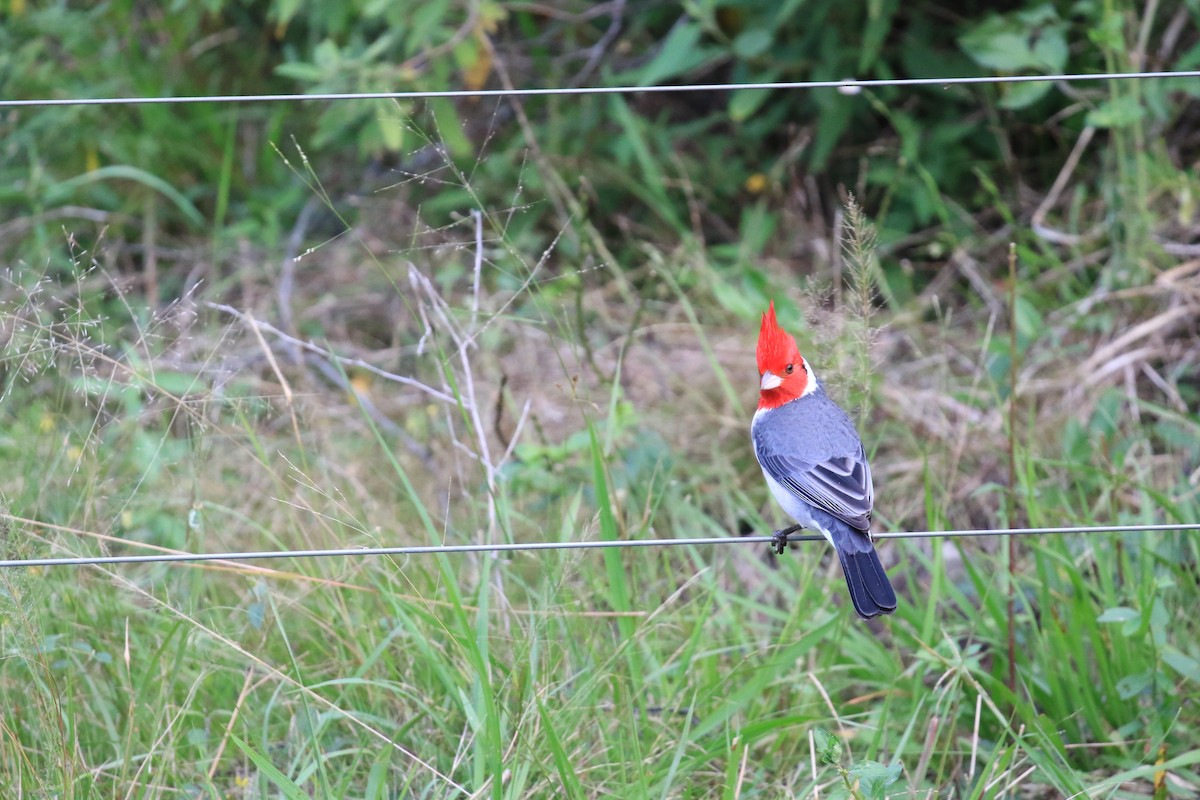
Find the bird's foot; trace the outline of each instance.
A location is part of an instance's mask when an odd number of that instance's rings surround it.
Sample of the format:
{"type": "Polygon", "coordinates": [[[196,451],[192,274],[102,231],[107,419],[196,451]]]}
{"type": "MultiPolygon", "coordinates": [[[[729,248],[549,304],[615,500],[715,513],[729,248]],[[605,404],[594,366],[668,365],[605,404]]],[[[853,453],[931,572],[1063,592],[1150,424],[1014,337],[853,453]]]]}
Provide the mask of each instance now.
{"type": "Polygon", "coordinates": [[[793,526],[774,532],[772,536],[771,545],[776,555],[782,555],[784,552],[788,543],[788,536],[792,533],[801,530],[803,526],[799,525],[793,525],[793,526]]]}

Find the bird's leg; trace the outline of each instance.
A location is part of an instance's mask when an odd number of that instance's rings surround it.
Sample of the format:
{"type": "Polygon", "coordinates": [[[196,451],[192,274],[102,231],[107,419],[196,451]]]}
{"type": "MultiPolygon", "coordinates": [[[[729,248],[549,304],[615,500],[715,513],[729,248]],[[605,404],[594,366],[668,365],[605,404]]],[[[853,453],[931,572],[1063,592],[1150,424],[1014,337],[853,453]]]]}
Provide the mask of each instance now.
{"type": "Polygon", "coordinates": [[[771,544],[776,555],[782,555],[786,548],[789,535],[802,529],[802,525],[797,524],[773,533],[771,544]]]}

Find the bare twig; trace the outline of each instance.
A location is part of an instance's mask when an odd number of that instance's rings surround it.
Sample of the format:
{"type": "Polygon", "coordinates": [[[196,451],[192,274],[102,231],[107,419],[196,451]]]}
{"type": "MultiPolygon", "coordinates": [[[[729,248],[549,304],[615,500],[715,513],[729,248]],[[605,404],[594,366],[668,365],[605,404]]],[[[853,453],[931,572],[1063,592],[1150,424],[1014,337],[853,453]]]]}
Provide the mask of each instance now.
{"type": "Polygon", "coordinates": [[[621,29],[626,4],[626,0],[615,0],[607,5],[611,10],[611,19],[609,27],[597,42],[587,50],[588,54],[588,59],[584,66],[569,83],[570,86],[581,86],[592,75],[604,54],[619,34],[621,29]]]}
{"type": "MultiPolygon", "coordinates": [[[[278,312],[282,329],[293,335],[296,331],[293,318],[291,299],[294,286],[296,265],[301,256],[300,251],[313,214],[320,203],[320,197],[314,194],[304,205],[289,235],[286,245],[285,255],[281,265],[277,291],[278,312]]],[[[293,359],[297,359],[298,353],[290,342],[293,359]]]]}
{"type": "MultiPolygon", "coordinates": [[[[844,730],[848,727],[839,714],[828,693],[819,679],[814,672],[810,671],[807,676],[817,689],[824,701],[826,706],[839,729],[844,730]]],[[[842,744],[848,757],[853,759],[853,755],[848,741],[843,741],[842,744]]]]}
{"type": "Polygon", "coordinates": [[[1187,5],[1181,5],[1165,29],[1161,39],[1157,55],[1161,61],[1165,61],[1170,57],[1178,42],[1181,34],[1190,19],[1190,13],[1187,5]]]}
{"type": "Polygon", "coordinates": [[[813,796],[814,800],[819,800],[819,777],[817,769],[817,765],[815,747],[815,735],[814,731],[811,727],[808,733],[810,752],[810,759],[813,784],[813,796]]]}
{"type": "Polygon", "coordinates": [[[473,368],[469,356],[469,336],[460,332],[446,313],[445,303],[432,284],[415,266],[410,264],[409,277],[413,287],[423,293],[433,314],[450,337],[456,348],[460,364],[463,405],[471,421],[476,437],[479,459],[484,468],[488,491],[487,496],[488,530],[486,542],[493,543],[498,523],[495,502],[496,467],[491,456],[486,427],[483,423],[479,409],[473,368]]]}
{"type": "Polygon", "coordinates": [[[1111,361],[1132,344],[1153,334],[1170,328],[1179,322],[1188,319],[1193,319],[1200,309],[1191,303],[1178,306],[1144,321],[1133,327],[1112,341],[1096,350],[1092,355],[1080,368],[1078,373],[1085,377],[1098,370],[1102,365],[1111,361]]]}
{"type": "Polygon", "coordinates": [[[256,672],[252,669],[245,669],[243,686],[235,702],[227,724],[213,756],[208,773],[208,778],[211,782],[217,770],[223,766],[222,756],[227,745],[230,734],[234,732],[238,718],[248,696],[253,689],[270,679],[266,676],[260,677],[258,681],[252,681],[256,672]]]}
{"type": "Polygon", "coordinates": [[[977,694],[974,724],[971,743],[971,753],[967,778],[969,782],[974,777],[976,768],[979,742],[979,737],[980,721],[982,706],[982,694],[977,694]]]}
{"type": "Polygon", "coordinates": [[[1003,304],[996,296],[991,286],[980,270],[980,264],[962,247],[955,249],[950,260],[984,302],[988,310],[989,315],[998,316],[1003,312],[1003,304]]]}
{"type": "Polygon", "coordinates": [[[918,762],[916,769],[913,775],[918,780],[924,777],[930,763],[937,740],[937,735],[940,723],[940,718],[938,714],[934,714],[930,717],[927,727],[926,737],[918,762]]]}
{"type": "Polygon", "coordinates": [[[460,401],[451,395],[433,388],[411,377],[396,374],[379,368],[362,359],[339,356],[311,342],[299,339],[288,334],[265,321],[258,320],[229,305],[210,302],[205,302],[206,306],[251,324],[257,329],[269,333],[284,342],[298,346],[302,349],[343,365],[360,368],[387,380],[417,389],[434,398],[456,406],[460,401]]]}
{"type": "Polygon", "coordinates": [[[1141,70],[1145,63],[1150,33],[1155,19],[1158,7],[1158,0],[1148,0],[1141,16],[1141,22],[1134,50],[1130,55],[1130,61],[1135,70],[1141,70]]]}
{"type": "Polygon", "coordinates": [[[1103,227],[1098,226],[1083,234],[1070,234],[1048,228],[1044,223],[1046,214],[1056,203],[1078,165],[1083,153],[1095,134],[1095,128],[1087,125],[1081,133],[1047,194],[1035,211],[1031,219],[1031,227],[1038,236],[1054,244],[1075,245],[1098,238],[1103,232],[1103,227]]]}
{"type": "Polygon", "coordinates": [[[532,403],[532,400],[527,398],[512,435],[508,442],[504,453],[497,464],[497,469],[501,468],[510,458],[517,444],[520,440],[521,433],[528,418],[532,403]]]}
{"type": "Polygon", "coordinates": [[[446,53],[450,52],[474,32],[478,31],[479,12],[481,4],[477,2],[467,3],[468,15],[463,24],[458,27],[449,39],[435,46],[421,52],[402,63],[394,69],[396,73],[401,74],[420,71],[427,65],[446,53]]]}
{"type": "Polygon", "coordinates": [[[252,315],[246,314],[243,318],[263,350],[264,355],[281,386],[296,442],[299,447],[303,448],[303,441],[294,405],[294,396],[289,383],[279,366],[273,352],[263,337],[262,332],[252,315]]]}
{"type": "Polygon", "coordinates": [[[80,206],[64,206],[39,213],[21,217],[0,224],[0,240],[12,235],[20,234],[31,228],[43,223],[60,219],[84,219],[102,225],[114,221],[122,219],[122,215],[98,209],[80,206]]]}
{"type": "Polygon", "coordinates": [[[474,280],[473,285],[470,328],[473,332],[477,327],[483,256],[483,219],[482,212],[477,209],[472,209],[471,213],[475,226],[474,280]]]}
{"type": "Polygon", "coordinates": [[[1170,241],[1156,236],[1155,241],[1162,247],[1163,251],[1171,255],[1192,258],[1200,255],[1200,243],[1183,243],[1170,241]]]}

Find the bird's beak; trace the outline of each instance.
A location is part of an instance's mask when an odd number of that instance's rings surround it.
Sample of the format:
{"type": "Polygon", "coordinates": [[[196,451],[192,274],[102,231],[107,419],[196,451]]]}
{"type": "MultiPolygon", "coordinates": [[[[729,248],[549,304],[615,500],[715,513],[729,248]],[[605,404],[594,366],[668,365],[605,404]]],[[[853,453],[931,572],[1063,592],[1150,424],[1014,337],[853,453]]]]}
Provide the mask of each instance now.
{"type": "Polygon", "coordinates": [[[771,390],[780,386],[782,382],[781,377],[768,370],[762,373],[760,383],[760,391],[766,391],[771,390]]]}

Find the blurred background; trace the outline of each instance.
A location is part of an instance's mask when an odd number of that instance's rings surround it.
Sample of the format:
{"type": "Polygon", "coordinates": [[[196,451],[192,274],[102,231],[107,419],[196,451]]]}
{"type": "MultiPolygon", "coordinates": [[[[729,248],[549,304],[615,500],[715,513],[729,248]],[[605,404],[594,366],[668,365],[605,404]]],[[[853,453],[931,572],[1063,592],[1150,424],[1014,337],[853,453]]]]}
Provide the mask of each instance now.
{"type": "MultiPolygon", "coordinates": [[[[878,531],[1200,522],[1200,79],[1048,80],[1044,82],[466,97],[0,107],[0,511],[3,557],[768,534],[782,525],[749,447],[759,317],[771,299],[833,397],[856,417],[874,468],[878,531]]],[[[886,542],[880,547],[901,598],[896,615],[867,624],[853,616],[833,554],[822,543],[797,545],[777,559],[761,545],[163,565],[4,569],[0,574],[0,787],[38,797],[1195,797],[1200,791],[1197,534],[1172,532],[886,542]]],[[[98,2],[0,1],[0,100],[574,88],[1172,71],[1200,68],[1200,5],[1194,2],[837,3],[832,0],[550,3],[499,0],[98,2]]]]}

